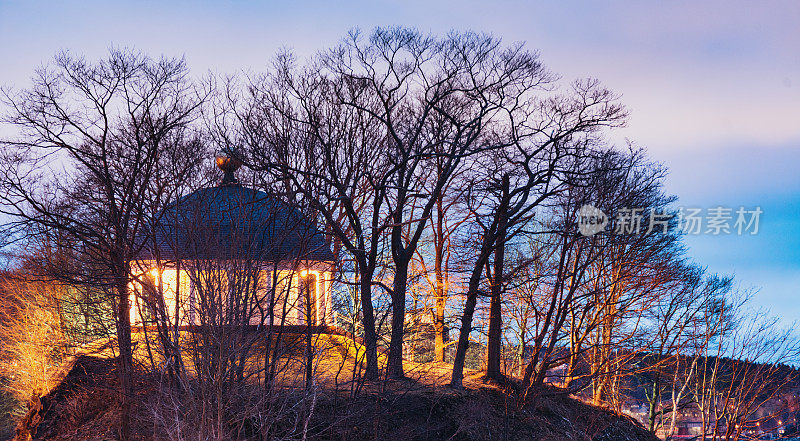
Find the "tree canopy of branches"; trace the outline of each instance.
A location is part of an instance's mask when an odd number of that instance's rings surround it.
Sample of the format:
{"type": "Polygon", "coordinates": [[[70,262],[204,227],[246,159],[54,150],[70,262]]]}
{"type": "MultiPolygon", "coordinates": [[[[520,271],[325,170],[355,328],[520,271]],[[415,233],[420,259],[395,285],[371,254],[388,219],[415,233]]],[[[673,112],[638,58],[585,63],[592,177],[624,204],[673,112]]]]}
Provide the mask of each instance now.
{"type": "MultiPolygon", "coordinates": [[[[120,439],[132,439],[129,419],[135,366],[164,375],[169,417],[183,422],[175,437],[185,437],[193,425],[221,440],[277,436],[286,415],[294,415],[290,436],[306,436],[318,394],[317,369],[320,363],[310,275],[295,276],[306,263],[300,252],[283,262],[234,251],[260,226],[231,220],[227,249],[214,249],[214,226],[204,221],[202,201],[191,219],[167,218],[189,203],[184,197],[207,186],[213,150],[226,152],[229,161],[244,164],[248,188],[295,210],[323,233],[336,258],[332,289],[353,296],[341,296],[352,324],[354,362],[351,397],[367,382],[407,376],[403,360],[417,349],[407,343],[407,327],[430,325],[434,362],[453,362],[449,385],[462,388],[467,368],[485,370],[484,379],[508,385],[522,405],[532,405],[544,393],[583,394],[587,400],[622,411],[627,388],[638,388],[646,398],[648,430],[674,435],[680,412],[693,406],[703,415],[703,435],[733,440],[754,423],[758,410],[796,382],[794,371],[783,365],[798,360],[798,340],[766,315],[747,310],[746,293],[687,258],[674,213],[676,198],[663,191],[667,170],[634,145],[614,146],[610,134],[626,123],[628,115],[618,96],[593,78],[564,82],[523,44],[505,44],[491,35],[455,31],[441,37],[393,26],[364,33],[354,30],[337,44],[303,61],[284,51],[261,73],[194,79],[182,59],[154,59],[134,51],[114,50],[95,63],[65,52],[36,71],[29,88],[1,91],[0,214],[8,217],[3,239],[18,251],[37,249],[2,287],[9,296],[0,329],[4,342],[19,334],[20,345],[6,345],[1,367],[24,363],[32,375],[18,378],[13,390],[21,399],[49,388],[47,375],[64,351],[34,350],[36,339],[49,335],[61,350],[108,332],[116,350],[122,408],[120,439]],[[191,262],[158,254],[158,225],[182,226],[190,240],[180,245],[208,256],[191,262]],[[296,354],[282,342],[287,309],[303,310],[302,350],[296,354]],[[589,235],[579,227],[587,210],[607,216],[600,230],[589,235]],[[144,355],[137,355],[132,346],[131,310],[140,319],[144,355]],[[295,397],[285,394],[279,383],[302,365],[295,397]],[[70,314],[84,317],[80,339],[64,323],[70,314]],[[191,290],[196,306],[189,313],[178,292],[191,290]],[[154,253],[153,268],[136,266],[143,251],[154,253]],[[177,274],[173,290],[165,289],[165,268],[177,274]],[[446,323],[457,324],[457,338],[449,344],[446,323]],[[470,352],[483,354],[483,365],[470,352]]],[[[299,222],[278,229],[292,235],[308,225],[299,222]]],[[[237,209],[253,209],[255,201],[247,200],[237,209]]],[[[284,247],[275,233],[273,248],[284,247]]]]}
{"type": "MultiPolygon", "coordinates": [[[[123,403],[131,393],[131,373],[132,365],[128,285],[132,278],[130,264],[137,252],[137,237],[142,234],[150,218],[193,174],[201,149],[193,124],[203,97],[189,77],[184,60],[163,58],[155,60],[131,51],[112,50],[106,59],[93,63],[65,52],[57,55],[52,63],[37,70],[32,86],[21,91],[3,90],[3,122],[11,135],[1,141],[0,198],[3,213],[15,219],[10,226],[19,240],[45,234],[74,257],[73,264],[49,275],[63,282],[93,287],[108,296],[116,324],[123,403]]],[[[127,406],[123,406],[122,439],[128,439],[127,406]]]]}

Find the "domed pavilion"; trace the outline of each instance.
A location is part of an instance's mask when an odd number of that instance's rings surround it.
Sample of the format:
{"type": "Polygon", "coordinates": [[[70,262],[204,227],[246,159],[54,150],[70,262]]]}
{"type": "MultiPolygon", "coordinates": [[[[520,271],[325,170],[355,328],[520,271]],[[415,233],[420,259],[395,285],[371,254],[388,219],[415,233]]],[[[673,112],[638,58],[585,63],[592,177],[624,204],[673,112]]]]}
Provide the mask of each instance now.
{"type": "Polygon", "coordinates": [[[303,213],[299,207],[272,195],[241,185],[234,176],[241,163],[231,156],[216,157],[217,166],[225,173],[220,185],[201,189],[178,199],[161,210],[154,220],[133,267],[138,277],[132,284],[131,323],[137,326],[161,323],[184,326],[201,325],[248,325],[252,326],[321,325],[331,324],[331,275],[335,260],[328,243],[311,218],[303,213]]]}

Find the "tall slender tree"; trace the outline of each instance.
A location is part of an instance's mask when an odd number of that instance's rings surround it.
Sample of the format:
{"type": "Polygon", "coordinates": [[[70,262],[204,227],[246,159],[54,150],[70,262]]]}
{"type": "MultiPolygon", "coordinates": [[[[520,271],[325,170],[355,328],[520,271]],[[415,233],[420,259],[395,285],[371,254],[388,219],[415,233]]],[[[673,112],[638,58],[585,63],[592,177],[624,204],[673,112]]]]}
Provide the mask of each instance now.
{"type": "Polygon", "coordinates": [[[82,263],[49,275],[65,283],[89,285],[108,294],[115,323],[122,405],[121,440],[130,439],[130,398],[133,392],[129,283],[132,279],[131,262],[137,254],[150,214],[156,211],[176,182],[170,179],[166,188],[156,185],[159,175],[177,164],[188,165],[198,148],[192,125],[202,98],[190,80],[184,60],[167,58],[154,60],[133,51],[111,50],[107,58],[94,63],[65,52],[56,56],[54,62],[37,70],[31,87],[22,91],[3,90],[3,122],[9,135],[1,141],[0,198],[3,213],[12,217],[6,228],[12,228],[19,240],[37,232],[57,231],[61,246],[71,248],[82,263]]]}
{"type": "Polygon", "coordinates": [[[482,273],[498,242],[498,235],[502,231],[506,242],[523,233],[536,213],[536,208],[569,186],[570,182],[586,174],[589,160],[596,152],[603,138],[597,133],[603,128],[613,128],[624,124],[626,113],[614,94],[594,80],[576,81],[568,92],[550,91],[546,94],[536,89],[526,91],[525,99],[516,101],[525,103],[511,112],[509,122],[497,135],[506,141],[506,147],[495,149],[495,154],[481,165],[484,174],[475,177],[474,189],[469,196],[480,203],[472,204],[478,233],[480,238],[469,279],[451,383],[455,388],[462,385],[464,363],[476,304],[481,288],[482,273]],[[498,176],[510,175],[508,193],[499,190],[498,176]],[[503,230],[499,228],[504,223],[503,230]]]}

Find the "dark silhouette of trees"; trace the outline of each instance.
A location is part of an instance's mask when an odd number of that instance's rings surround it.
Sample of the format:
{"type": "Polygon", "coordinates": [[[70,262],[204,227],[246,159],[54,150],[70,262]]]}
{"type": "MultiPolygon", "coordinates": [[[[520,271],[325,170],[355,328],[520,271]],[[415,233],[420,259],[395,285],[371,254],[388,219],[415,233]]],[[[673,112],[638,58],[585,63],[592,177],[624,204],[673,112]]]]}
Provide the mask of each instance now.
{"type": "MultiPolygon", "coordinates": [[[[116,49],[96,63],[63,52],[35,74],[32,87],[18,91],[3,88],[0,151],[0,213],[10,218],[2,235],[7,248],[29,256],[2,290],[12,292],[0,334],[4,342],[27,326],[35,333],[6,348],[0,368],[15,360],[50,369],[54,361],[28,344],[50,331],[70,348],[107,332],[116,351],[122,408],[120,439],[129,440],[134,367],[160,375],[159,396],[166,404],[152,413],[177,438],[202,430],[219,439],[307,435],[318,395],[319,325],[329,325],[336,311],[318,311],[316,300],[320,272],[346,302],[354,338],[342,353],[356,352],[349,397],[356,398],[363,385],[387,387],[376,379],[406,377],[403,355],[410,312],[416,335],[433,340],[432,360],[446,361],[446,323],[459,323],[449,385],[462,388],[466,370],[485,360],[485,380],[508,385],[520,406],[536,406],[545,393],[581,394],[593,403],[620,411],[631,383],[646,397],[648,430],[674,434],[680,411],[693,405],[704,418],[704,435],[733,440],[755,421],[756,411],[797,381],[783,366],[798,359],[797,338],[763,314],[746,310],[747,294],[733,288],[733,279],[710,274],[686,258],[672,209],[676,199],[663,191],[666,168],[648,159],[644,149],[612,146],[608,133],[626,123],[627,113],[616,95],[592,78],[566,83],[545,68],[536,53],[485,34],[452,32],[440,38],[411,29],[395,27],[351,33],[338,44],[303,61],[281,52],[263,74],[194,80],[183,61],[116,49]],[[253,254],[254,237],[273,227],[247,223],[260,201],[245,199],[215,225],[205,217],[215,203],[187,198],[201,190],[263,195],[299,213],[295,224],[281,225],[268,241],[276,255],[253,254]],[[311,227],[333,251],[335,268],[310,269],[309,241],[280,241],[311,227]],[[243,165],[241,186],[228,168],[223,182],[210,190],[212,150],[221,153],[222,168],[243,165]],[[586,208],[607,215],[608,225],[589,234],[580,227],[586,208]],[[289,310],[301,324],[295,353],[285,343],[289,310]],[[78,327],[47,328],[47,323],[69,317],[78,327]],[[143,343],[135,355],[131,340],[143,343]],[[470,343],[485,337],[486,347],[470,343]]],[[[26,393],[43,389],[50,379],[33,375],[18,382],[26,393]]],[[[343,354],[334,383],[349,362],[343,354]]]]}
{"type": "Polygon", "coordinates": [[[568,91],[544,93],[535,89],[529,91],[532,95],[525,95],[524,105],[510,113],[511,121],[520,124],[507,127],[508,131],[498,134],[508,140],[503,148],[495,149],[494,156],[482,162],[486,174],[475,178],[475,190],[470,195],[477,202],[472,204],[478,232],[482,237],[471,272],[451,382],[453,386],[460,386],[463,375],[463,367],[469,335],[472,331],[472,319],[480,288],[484,267],[496,247],[501,221],[505,223],[505,242],[520,235],[534,216],[536,208],[567,187],[571,181],[589,172],[586,167],[602,138],[598,137],[600,129],[619,126],[625,122],[626,113],[612,92],[601,87],[597,81],[587,80],[574,83],[568,91]],[[497,190],[503,187],[496,182],[506,174],[510,175],[508,193],[497,190]],[[477,182],[491,183],[482,185],[477,182]]]}
{"type": "Polygon", "coordinates": [[[137,236],[144,232],[149,216],[181,185],[182,179],[190,171],[199,150],[192,124],[202,99],[188,77],[188,71],[183,60],[165,58],[154,60],[135,52],[113,49],[106,59],[93,63],[65,52],[56,56],[54,62],[37,70],[30,88],[19,91],[4,89],[2,95],[4,109],[2,121],[11,134],[1,141],[0,199],[3,213],[12,217],[15,239],[25,241],[28,236],[56,232],[60,246],[70,249],[78,263],[49,276],[63,282],[93,287],[107,295],[113,308],[119,357],[119,376],[123,404],[121,438],[129,440],[129,400],[132,390],[131,377],[132,365],[129,290],[131,262],[137,251],[137,236]]]}

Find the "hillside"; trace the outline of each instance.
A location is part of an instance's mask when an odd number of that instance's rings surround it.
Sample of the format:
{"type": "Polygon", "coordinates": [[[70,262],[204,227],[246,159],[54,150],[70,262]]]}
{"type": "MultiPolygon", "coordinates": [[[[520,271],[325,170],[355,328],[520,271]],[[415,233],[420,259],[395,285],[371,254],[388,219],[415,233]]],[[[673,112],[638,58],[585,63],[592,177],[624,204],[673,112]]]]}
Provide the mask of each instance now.
{"type": "MultiPolygon", "coordinates": [[[[571,440],[640,441],[656,439],[633,421],[550,390],[535,408],[520,408],[498,388],[481,383],[478,372],[471,372],[462,391],[444,386],[448,372],[446,365],[408,363],[409,380],[367,385],[357,396],[331,386],[333,366],[341,365],[343,351],[328,351],[319,363],[320,379],[310,418],[299,431],[296,412],[283,412],[274,418],[275,434],[304,432],[308,439],[323,440],[531,440],[571,440]]],[[[115,440],[120,414],[113,360],[99,350],[96,354],[77,356],[59,385],[32,407],[17,429],[17,440],[115,440]]],[[[159,400],[157,377],[139,372],[136,381],[137,398],[133,416],[134,431],[139,439],[170,439],[170,435],[153,423],[153,403],[159,400]]],[[[350,340],[340,336],[328,336],[316,343],[330,345],[350,340]]],[[[287,389],[284,393],[288,397],[299,392],[287,389]]]]}

